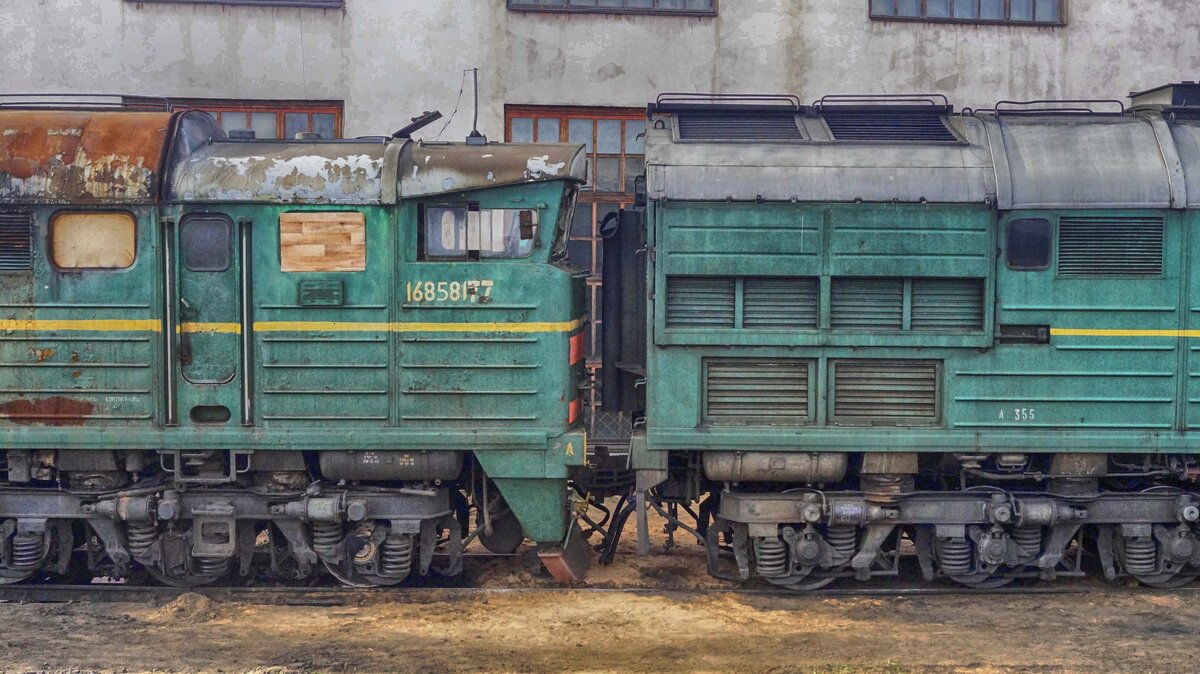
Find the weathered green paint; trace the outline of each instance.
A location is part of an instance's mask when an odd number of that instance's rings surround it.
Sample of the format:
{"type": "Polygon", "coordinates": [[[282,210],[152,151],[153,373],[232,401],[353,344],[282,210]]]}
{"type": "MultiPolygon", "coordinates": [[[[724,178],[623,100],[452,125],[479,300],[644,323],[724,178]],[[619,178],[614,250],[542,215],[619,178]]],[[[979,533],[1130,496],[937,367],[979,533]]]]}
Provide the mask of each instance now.
{"type": "Polygon", "coordinates": [[[1195,336],[1053,336],[1050,344],[1001,344],[996,337],[1001,324],[1092,330],[1199,330],[1200,270],[1190,261],[1200,254],[1197,214],[1168,211],[1051,211],[998,213],[986,205],[711,203],[652,202],[647,210],[647,228],[654,250],[649,318],[653,326],[648,357],[648,424],[645,452],[633,452],[638,468],[660,468],[663,450],[1042,452],[1193,452],[1196,440],[1186,432],[1200,422],[1197,354],[1200,342],[1195,336]],[[1054,264],[1046,271],[1010,271],[1003,261],[1003,225],[1014,217],[1045,217],[1054,222],[1061,216],[1149,216],[1165,218],[1163,275],[1159,278],[1071,278],[1058,275],[1054,264]],[[926,332],[835,329],[830,326],[830,285],[835,277],[984,278],[983,330],[926,332]],[[807,276],[820,278],[820,323],[816,329],[666,328],[666,280],[672,274],[727,276],[807,276]],[[813,360],[809,425],[709,425],[702,418],[703,359],[707,357],[797,358],[813,360]],[[871,358],[929,360],[942,362],[939,419],[935,424],[846,427],[833,423],[830,360],[871,358]]]}
{"type": "Polygon", "coordinates": [[[496,478],[495,483],[500,489],[507,503],[521,523],[527,537],[535,541],[545,543],[560,543],[565,539],[567,522],[566,501],[566,482],[558,479],[530,479],[496,478]]]}

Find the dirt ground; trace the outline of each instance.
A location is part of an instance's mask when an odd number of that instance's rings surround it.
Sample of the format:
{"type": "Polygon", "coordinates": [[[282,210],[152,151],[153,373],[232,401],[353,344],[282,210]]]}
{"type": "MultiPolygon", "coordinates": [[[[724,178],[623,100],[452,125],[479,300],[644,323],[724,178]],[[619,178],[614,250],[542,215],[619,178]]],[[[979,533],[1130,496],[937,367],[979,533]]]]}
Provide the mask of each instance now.
{"type": "MultiPolygon", "coordinates": [[[[1200,593],[1194,588],[1170,592],[1129,589],[1087,581],[1087,594],[907,596],[887,598],[753,595],[716,591],[733,587],[705,575],[701,548],[681,537],[675,550],[642,559],[627,553],[610,567],[592,567],[588,587],[657,589],[653,591],[558,589],[537,569],[532,549],[508,559],[469,561],[467,584],[494,590],[470,594],[434,589],[342,606],[274,606],[215,601],[188,593],[166,604],[0,604],[0,672],[245,672],[279,674],[298,672],[769,672],[773,673],[1046,672],[1194,672],[1199,668],[1192,645],[1200,628],[1200,593]],[[708,592],[678,592],[699,586],[708,592]]],[[[634,544],[631,525],[626,550],[634,544]]]]}

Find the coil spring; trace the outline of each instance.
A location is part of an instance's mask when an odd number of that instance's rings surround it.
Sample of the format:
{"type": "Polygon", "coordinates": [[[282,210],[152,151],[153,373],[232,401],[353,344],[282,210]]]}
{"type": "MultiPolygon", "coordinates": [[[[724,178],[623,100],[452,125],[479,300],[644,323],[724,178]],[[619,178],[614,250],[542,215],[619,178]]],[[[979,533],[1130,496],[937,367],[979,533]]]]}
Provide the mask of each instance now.
{"type": "Polygon", "coordinates": [[[12,540],[12,551],[10,568],[17,570],[32,570],[38,568],[42,563],[45,550],[43,534],[33,532],[17,533],[12,540]]]}
{"type": "Polygon", "coordinates": [[[788,575],[787,562],[788,551],[786,543],[778,538],[761,538],[754,541],[758,575],[765,577],[781,577],[788,575]]]}
{"type": "Polygon", "coordinates": [[[1153,575],[1157,569],[1156,550],[1156,545],[1153,539],[1148,537],[1125,538],[1125,567],[1127,572],[1133,575],[1153,575]]]}
{"type": "Polygon", "coordinates": [[[313,525],[313,549],[322,557],[331,557],[335,555],[336,550],[343,540],[342,528],[340,523],[316,522],[313,525]]]}
{"type": "Polygon", "coordinates": [[[384,540],[381,551],[380,575],[396,578],[402,578],[407,576],[411,570],[415,548],[414,538],[408,534],[389,534],[384,540]]]}
{"type": "Polygon", "coordinates": [[[850,559],[855,553],[857,541],[857,528],[850,526],[844,526],[842,527],[829,527],[826,533],[825,540],[834,551],[835,561],[839,561],[843,562],[850,559]]]}
{"type": "Polygon", "coordinates": [[[229,558],[194,558],[198,575],[209,577],[220,577],[227,573],[229,565],[229,558]]]}
{"type": "Polygon", "coordinates": [[[1022,559],[1027,559],[1037,556],[1041,551],[1042,532],[1041,527],[1035,526],[1026,526],[1024,527],[1014,527],[1010,529],[1008,533],[1010,538],[1018,547],[1020,551],[1020,555],[1022,559]]]}
{"type": "Polygon", "coordinates": [[[127,530],[127,534],[130,553],[136,558],[144,557],[154,545],[158,537],[158,530],[156,525],[148,523],[137,523],[129,522],[127,530]]]}
{"type": "Polygon", "coordinates": [[[942,573],[948,576],[958,576],[967,575],[970,571],[972,563],[972,549],[970,543],[964,538],[953,538],[951,539],[941,539],[938,551],[938,560],[942,573]]]}

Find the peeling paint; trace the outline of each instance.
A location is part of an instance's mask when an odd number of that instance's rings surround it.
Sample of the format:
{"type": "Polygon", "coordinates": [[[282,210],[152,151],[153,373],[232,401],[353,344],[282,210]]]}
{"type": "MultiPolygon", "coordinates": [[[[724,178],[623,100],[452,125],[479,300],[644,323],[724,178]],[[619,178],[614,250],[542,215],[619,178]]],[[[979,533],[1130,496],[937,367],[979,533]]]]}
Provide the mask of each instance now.
{"type": "Polygon", "coordinates": [[[559,172],[566,166],[566,162],[549,163],[550,155],[543,155],[529,158],[526,165],[526,170],[530,177],[536,178],[545,175],[557,176],[559,172]]]}
{"type": "Polygon", "coordinates": [[[174,172],[171,187],[171,197],[199,201],[278,201],[294,203],[373,203],[380,199],[382,186],[383,146],[377,144],[252,144],[240,143],[215,143],[199,150],[174,172]]]}

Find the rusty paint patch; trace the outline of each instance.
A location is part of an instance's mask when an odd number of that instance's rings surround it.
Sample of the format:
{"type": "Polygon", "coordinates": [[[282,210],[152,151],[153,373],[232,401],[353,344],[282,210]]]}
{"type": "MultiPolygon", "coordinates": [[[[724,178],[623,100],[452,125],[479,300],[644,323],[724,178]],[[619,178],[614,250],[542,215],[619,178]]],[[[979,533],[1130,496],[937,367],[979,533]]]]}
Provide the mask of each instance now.
{"type": "Polygon", "coordinates": [[[0,404],[0,419],[6,419],[20,425],[44,424],[50,426],[82,426],[93,411],[96,404],[92,402],[57,396],[38,399],[19,399],[0,404]]]}
{"type": "Polygon", "coordinates": [[[0,111],[0,199],[12,200],[63,201],[149,201],[156,195],[161,157],[166,141],[171,115],[167,113],[118,112],[0,111]]]}
{"type": "Polygon", "coordinates": [[[31,357],[35,358],[37,363],[44,363],[55,355],[56,351],[52,348],[39,349],[35,348],[31,348],[28,350],[31,357]]]}
{"type": "Polygon", "coordinates": [[[586,164],[582,146],[561,144],[530,145],[526,144],[496,144],[482,148],[457,144],[425,144],[409,143],[402,151],[398,170],[400,195],[410,197],[455,191],[560,179],[569,179],[581,182],[586,181],[586,164]]]}

